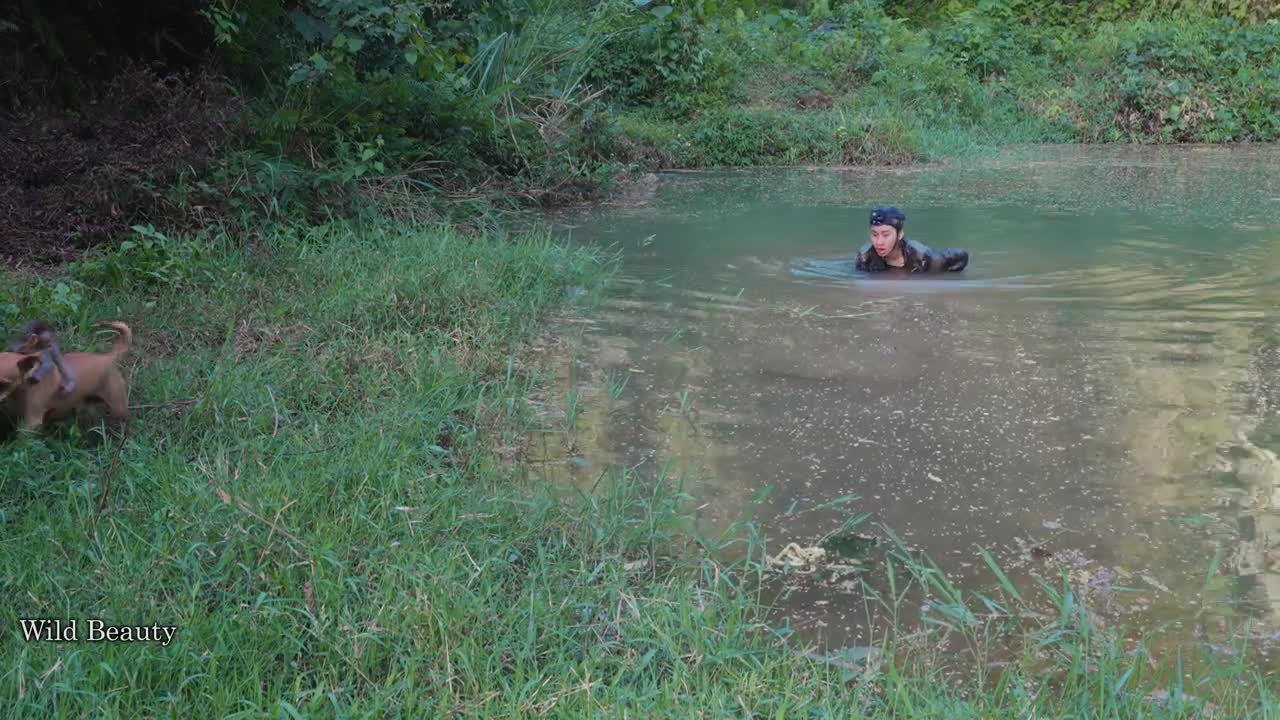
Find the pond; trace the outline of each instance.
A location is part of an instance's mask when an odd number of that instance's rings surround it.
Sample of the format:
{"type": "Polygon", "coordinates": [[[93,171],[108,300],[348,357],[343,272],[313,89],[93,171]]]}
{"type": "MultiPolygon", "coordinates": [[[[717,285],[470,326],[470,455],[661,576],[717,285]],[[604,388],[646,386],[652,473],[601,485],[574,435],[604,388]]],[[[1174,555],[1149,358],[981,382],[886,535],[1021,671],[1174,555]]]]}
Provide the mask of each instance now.
{"type": "MultiPolygon", "coordinates": [[[[987,549],[1021,588],[1065,569],[1117,615],[1182,628],[1206,602],[1256,621],[1250,631],[1265,650],[1280,627],[1280,329],[1280,154],[1262,148],[1017,148],[969,161],[898,169],[812,169],[663,175],[644,203],[565,211],[553,219],[574,241],[615,247],[624,253],[623,275],[599,311],[571,321],[579,339],[563,353],[562,388],[579,408],[574,433],[548,432],[535,442],[535,470],[557,481],[589,486],[608,465],[681,475],[710,530],[752,513],[774,554],[790,542],[812,546],[857,513],[870,514],[860,531],[883,538],[888,529],[931,558],[960,587],[988,587],[994,582],[977,549],[987,549]],[[868,209],[890,203],[906,211],[908,236],[936,248],[965,247],[972,257],[966,272],[946,276],[872,277],[853,272],[852,255],[866,239],[868,209]],[[1230,581],[1204,590],[1210,570],[1230,581]]],[[[868,643],[875,626],[854,583],[785,582],[778,598],[778,621],[825,645],[868,643]]]]}

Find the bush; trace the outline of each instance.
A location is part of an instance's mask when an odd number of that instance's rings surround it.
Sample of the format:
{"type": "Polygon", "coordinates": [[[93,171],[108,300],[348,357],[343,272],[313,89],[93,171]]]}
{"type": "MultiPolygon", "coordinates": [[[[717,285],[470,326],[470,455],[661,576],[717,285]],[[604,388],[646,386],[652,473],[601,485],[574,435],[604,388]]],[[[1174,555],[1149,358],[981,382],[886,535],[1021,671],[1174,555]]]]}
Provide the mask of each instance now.
{"type": "Polygon", "coordinates": [[[611,100],[626,108],[656,103],[671,116],[684,116],[704,102],[707,96],[721,90],[730,70],[732,53],[724,43],[718,43],[713,52],[713,37],[719,29],[711,5],[703,0],[665,4],[660,2],[638,3],[627,0],[606,0],[603,6],[609,8],[598,30],[605,36],[598,62],[589,75],[589,80],[607,90],[611,100]]]}
{"type": "Polygon", "coordinates": [[[1182,0],[1074,0],[1068,3],[1057,0],[941,0],[888,0],[884,5],[895,16],[912,18],[924,22],[934,22],[951,12],[971,9],[985,5],[997,5],[1007,9],[1022,23],[1050,26],[1075,25],[1091,29],[1099,23],[1164,18],[1173,16],[1197,18],[1229,17],[1236,21],[1259,24],[1271,19],[1280,19],[1280,7],[1267,0],[1199,0],[1193,3],[1182,0]]]}
{"type": "Polygon", "coordinates": [[[1087,49],[1077,66],[1073,97],[1078,106],[1095,108],[1079,127],[1081,139],[1174,142],[1266,141],[1280,137],[1280,26],[1272,22],[1260,28],[1246,28],[1230,19],[1192,23],[1168,21],[1139,22],[1105,29],[1083,47],[1087,49]]]}

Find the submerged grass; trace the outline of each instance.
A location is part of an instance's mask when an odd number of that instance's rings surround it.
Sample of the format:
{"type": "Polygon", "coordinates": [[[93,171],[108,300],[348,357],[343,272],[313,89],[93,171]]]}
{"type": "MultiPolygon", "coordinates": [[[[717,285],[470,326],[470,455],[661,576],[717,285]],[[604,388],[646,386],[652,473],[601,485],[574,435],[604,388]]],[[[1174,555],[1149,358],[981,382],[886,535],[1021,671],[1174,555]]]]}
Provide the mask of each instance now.
{"type": "Polygon", "coordinates": [[[12,717],[433,717],[624,716],[913,717],[1196,717],[1211,702],[1221,717],[1273,717],[1268,682],[1239,659],[1201,661],[1190,680],[1097,626],[1069,591],[1045,587],[1058,611],[1033,617],[1008,598],[965,596],[925,561],[902,550],[887,564],[889,610],[902,602],[909,584],[930,591],[934,619],[924,633],[885,638],[883,659],[871,674],[810,656],[765,614],[763,543],[746,523],[717,538],[698,537],[688,519],[689,499],[675,479],[611,469],[590,493],[567,493],[521,480],[520,467],[502,464],[494,447],[510,445],[537,420],[524,407],[537,377],[522,360],[521,344],[546,312],[606,279],[613,259],[537,236],[466,238],[444,228],[334,223],[317,227],[277,229],[252,242],[226,236],[175,239],[144,229],[135,241],[85,258],[57,279],[12,278],[0,303],[11,314],[44,315],[66,330],[67,346],[85,347],[91,320],[116,317],[133,325],[138,341],[128,361],[136,416],[128,437],[98,441],[73,425],[7,441],[0,457],[0,627],[0,703],[12,717]],[[84,642],[90,617],[116,624],[179,626],[171,645],[84,642]],[[80,619],[81,643],[28,642],[19,629],[19,618],[80,619]],[[993,671],[987,664],[997,649],[1014,663],[993,671]]]}

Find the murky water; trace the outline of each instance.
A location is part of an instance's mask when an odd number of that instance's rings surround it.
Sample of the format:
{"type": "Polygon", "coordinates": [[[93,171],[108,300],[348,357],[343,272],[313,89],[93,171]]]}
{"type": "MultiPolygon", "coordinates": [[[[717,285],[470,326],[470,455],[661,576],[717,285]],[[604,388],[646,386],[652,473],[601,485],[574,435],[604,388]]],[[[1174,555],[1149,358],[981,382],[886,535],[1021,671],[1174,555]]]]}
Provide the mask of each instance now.
{"type": "MultiPolygon", "coordinates": [[[[1114,612],[1178,626],[1209,604],[1261,621],[1254,636],[1280,631],[1280,537],[1280,323],[1280,153],[1262,149],[1032,148],[962,165],[890,171],[799,170],[667,176],[644,205],[571,212],[556,219],[577,241],[617,246],[625,253],[625,272],[602,311],[575,322],[580,340],[565,357],[563,377],[577,413],[573,433],[548,433],[534,444],[540,473],[589,486],[607,465],[628,465],[655,474],[666,461],[704,505],[699,514],[711,530],[743,516],[764,489],[772,491],[755,513],[775,553],[790,542],[813,546],[853,513],[872,513],[863,531],[886,527],[932,557],[957,584],[986,587],[993,581],[976,550],[989,549],[1022,587],[1065,567],[1114,612]],[[908,235],[933,247],[967,247],[972,263],[961,276],[867,277],[852,272],[851,255],[866,240],[866,210],[881,202],[898,205],[908,214],[908,235]],[[1205,593],[1205,577],[1220,546],[1226,587],[1205,593]]],[[[812,580],[784,583],[779,621],[833,646],[868,641],[873,624],[854,585],[812,580]]],[[[547,407],[563,410],[566,398],[549,398],[547,407]]]]}

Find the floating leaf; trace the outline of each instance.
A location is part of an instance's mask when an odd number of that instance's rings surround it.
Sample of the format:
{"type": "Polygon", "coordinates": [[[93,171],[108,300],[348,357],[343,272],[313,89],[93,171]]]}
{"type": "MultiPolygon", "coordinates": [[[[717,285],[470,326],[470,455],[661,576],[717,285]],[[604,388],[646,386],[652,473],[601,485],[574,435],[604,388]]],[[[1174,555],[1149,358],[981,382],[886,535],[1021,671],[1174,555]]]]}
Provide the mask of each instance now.
{"type": "Polygon", "coordinates": [[[1167,593],[1171,592],[1169,588],[1151,575],[1147,574],[1140,575],[1141,579],[1149,585],[1163,592],[1167,593]]]}

